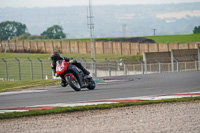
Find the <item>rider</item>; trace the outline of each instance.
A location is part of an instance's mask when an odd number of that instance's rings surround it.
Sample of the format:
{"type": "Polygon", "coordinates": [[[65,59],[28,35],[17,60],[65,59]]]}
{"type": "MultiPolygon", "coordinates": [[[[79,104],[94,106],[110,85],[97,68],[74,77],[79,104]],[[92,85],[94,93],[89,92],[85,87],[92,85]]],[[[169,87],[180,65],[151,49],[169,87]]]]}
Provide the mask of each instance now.
{"type": "MultiPolygon", "coordinates": [[[[64,61],[69,62],[76,66],[82,70],[86,76],[90,74],[90,72],[85,69],[79,61],[71,59],[72,58],[63,57],[65,56],[61,57],[59,53],[60,52],[53,52],[51,56],[52,64],[51,62],[51,67],[53,71],[55,77],[56,75],[57,77],[56,70],[56,61],[61,60],[66,60],[64,61]]],[[[64,77],[61,76],[61,81],[60,83],[62,87],[68,86],[67,85],[67,83],[64,77]]]]}

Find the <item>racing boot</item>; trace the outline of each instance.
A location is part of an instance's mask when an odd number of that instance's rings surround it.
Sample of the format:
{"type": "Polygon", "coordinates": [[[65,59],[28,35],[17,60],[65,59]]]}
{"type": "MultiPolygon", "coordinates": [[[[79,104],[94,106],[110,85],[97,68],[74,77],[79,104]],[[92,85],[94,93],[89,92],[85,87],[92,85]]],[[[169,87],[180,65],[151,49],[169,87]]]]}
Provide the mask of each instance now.
{"type": "Polygon", "coordinates": [[[76,66],[80,68],[83,72],[85,75],[89,75],[91,73],[85,69],[82,65],[81,63],[77,63],[76,66]]]}
{"type": "Polygon", "coordinates": [[[79,62],[75,60],[73,63],[75,64],[73,65],[75,65],[82,70],[85,76],[84,75],[84,79],[86,77],[91,77],[89,76],[90,72],[85,69],[80,62],[79,62]]]}
{"type": "Polygon", "coordinates": [[[83,71],[85,75],[89,75],[91,73],[84,68],[81,70],[83,71]]]}
{"type": "Polygon", "coordinates": [[[82,70],[84,73],[84,78],[87,79],[93,78],[89,75],[90,73],[90,72],[83,68],[83,70],[82,70]]]}
{"type": "Polygon", "coordinates": [[[60,84],[62,87],[66,87],[68,84],[65,79],[66,78],[62,78],[61,77],[60,84]]]}

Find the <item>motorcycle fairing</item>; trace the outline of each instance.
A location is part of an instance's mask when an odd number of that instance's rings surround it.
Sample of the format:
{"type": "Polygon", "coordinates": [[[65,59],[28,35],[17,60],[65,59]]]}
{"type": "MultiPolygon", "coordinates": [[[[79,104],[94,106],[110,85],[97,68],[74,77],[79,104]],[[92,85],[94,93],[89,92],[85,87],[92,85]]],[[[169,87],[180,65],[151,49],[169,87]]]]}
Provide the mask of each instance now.
{"type": "Polygon", "coordinates": [[[58,75],[62,75],[67,69],[69,64],[68,62],[65,62],[65,60],[58,60],[56,63],[56,72],[58,75]]]}
{"type": "Polygon", "coordinates": [[[82,74],[83,74],[82,70],[81,70],[74,65],[70,63],[68,66],[68,69],[72,74],[73,75],[76,77],[79,82],[81,87],[85,86],[84,85],[83,81],[83,77],[82,74]]]}

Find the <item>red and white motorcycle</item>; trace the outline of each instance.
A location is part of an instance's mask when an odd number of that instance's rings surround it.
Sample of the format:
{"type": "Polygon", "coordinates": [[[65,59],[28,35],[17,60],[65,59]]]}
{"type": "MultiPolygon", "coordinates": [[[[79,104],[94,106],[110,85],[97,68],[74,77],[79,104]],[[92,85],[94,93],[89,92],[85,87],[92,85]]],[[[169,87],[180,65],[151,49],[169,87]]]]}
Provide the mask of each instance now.
{"type": "Polygon", "coordinates": [[[60,76],[64,77],[69,85],[76,91],[80,91],[82,87],[83,88],[88,88],[90,90],[94,90],[96,86],[95,82],[94,81],[91,76],[85,76],[82,70],[80,69],[76,66],[71,63],[67,62],[64,60],[58,60],[56,63],[56,73],[59,77],[60,76]]]}

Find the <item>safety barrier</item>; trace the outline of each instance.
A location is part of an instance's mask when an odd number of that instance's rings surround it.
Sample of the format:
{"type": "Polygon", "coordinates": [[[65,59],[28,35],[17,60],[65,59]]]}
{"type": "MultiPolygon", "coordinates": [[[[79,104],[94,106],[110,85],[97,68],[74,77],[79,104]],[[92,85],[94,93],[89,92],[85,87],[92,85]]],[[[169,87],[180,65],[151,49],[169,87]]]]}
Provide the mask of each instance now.
{"type": "MultiPolygon", "coordinates": [[[[199,71],[200,69],[200,61],[182,62],[164,63],[158,62],[160,63],[149,63],[145,64],[143,61],[139,61],[136,63],[129,63],[124,60],[120,60],[112,61],[107,58],[104,60],[95,60],[93,59],[87,60],[83,58],[79,58],[76,60],[80,61],[85,68],[90,71],[91,75],[91,76],[96,77],[111,76],[130,75],[142,74],[159,73],[171,72],[192,71],[199,71]]],[[[10,81],[21,80],[34,80],[49,79],[53,79],[54,77],[52,73],[51,66],[51,61],[47,59],[29,59],[31,58],[24,59],[20,59],[14,58],[16,59],[1,59],[0,62],[0,80],[6,80],[10,81]]]]}

